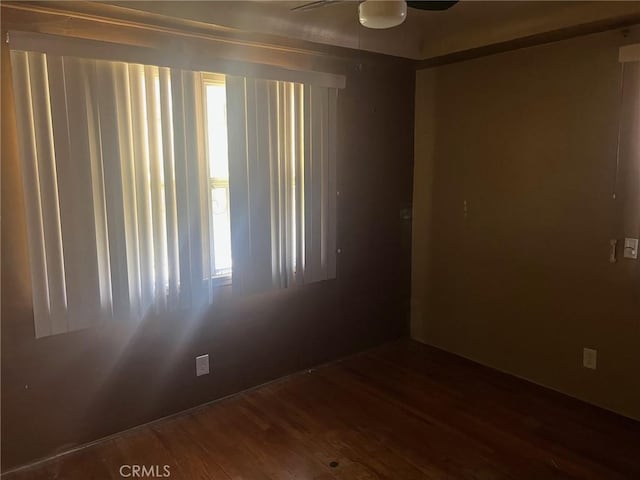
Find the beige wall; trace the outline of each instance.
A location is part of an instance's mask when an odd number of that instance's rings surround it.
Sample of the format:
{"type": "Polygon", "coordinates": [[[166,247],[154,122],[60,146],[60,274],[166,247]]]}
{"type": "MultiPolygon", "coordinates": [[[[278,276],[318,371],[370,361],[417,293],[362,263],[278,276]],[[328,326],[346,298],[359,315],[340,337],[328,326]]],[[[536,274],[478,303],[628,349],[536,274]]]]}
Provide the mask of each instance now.
{"type": "MultiPolygon", "coordinates": [[[[608,264],[609,238],[614,237],[621,213],[611,196],[615,167],[620,82],[619,45],[639,40],[637,28],[626,39],[621,32],[611,31],[417,72],[414,191],[412,333],[414,338],[640,420],[640,263],[628,260],[608,264]],[[582,368],[582,347],[598,349],[598,370],[582,368]],[[464,200],[469,208],[465,217],[464,200]]],[[[627,228],[637,231],[637,223],[627,228]]]]}

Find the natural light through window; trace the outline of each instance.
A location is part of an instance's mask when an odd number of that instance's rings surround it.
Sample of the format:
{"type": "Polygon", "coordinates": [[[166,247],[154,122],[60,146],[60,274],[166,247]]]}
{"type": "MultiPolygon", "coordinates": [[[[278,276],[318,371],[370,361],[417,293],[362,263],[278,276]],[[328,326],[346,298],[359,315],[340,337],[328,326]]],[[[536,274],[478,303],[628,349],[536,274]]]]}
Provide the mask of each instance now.
{"type": "Polygon", "coordinates": [[[214,276],[219,277],[230,276],[232,267],[229,200],[229,176],[227,138],[226,95],[224,77],[216,75],[206,75],[205,81],[206,118],[207,132],[207,151],[209,167],[209,179],[212,219],[213,223],[213,251],[211,268],[214,276]]]}

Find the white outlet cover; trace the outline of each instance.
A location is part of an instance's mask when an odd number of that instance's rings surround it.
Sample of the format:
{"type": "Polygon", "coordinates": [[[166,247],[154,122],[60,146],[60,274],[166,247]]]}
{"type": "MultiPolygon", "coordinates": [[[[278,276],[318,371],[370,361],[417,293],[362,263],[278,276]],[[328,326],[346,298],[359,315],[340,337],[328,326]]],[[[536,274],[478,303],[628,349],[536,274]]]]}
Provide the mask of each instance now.
{"type": "Polygon", "coordinates": [[[597,350],[588,348],[583,348],[583,365],[585,368],[594,369],[594,371],[597,367],[597,350]]]}
{"type": "Polygon", "coordinates": [[[639,240],[636,238],[625,238],[624,243],[624,250],[623,254],[624,258],[633,259],[638,259],[638,246],[639,240]]]}
{"type": "Polygon", "coordinates": [[[209,369],[209,354],[204,354],[206,355],[201,355],[196,357],[196,376],[200,376],[209,374],[210,370],[209,369]]]}

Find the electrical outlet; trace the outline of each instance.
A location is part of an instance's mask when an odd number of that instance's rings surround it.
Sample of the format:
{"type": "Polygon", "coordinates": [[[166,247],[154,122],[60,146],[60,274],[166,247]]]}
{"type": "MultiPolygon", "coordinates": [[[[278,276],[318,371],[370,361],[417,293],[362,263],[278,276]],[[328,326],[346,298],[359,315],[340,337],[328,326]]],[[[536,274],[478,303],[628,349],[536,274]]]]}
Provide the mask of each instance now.
{"type": "Polygon", "coordinates": [[[204,354],[206,355],[201,355],[196,357],[196,376],[200,376],[209,374],[209,354],[204,354]]]}
{"type": "Polygon", "coordinates": [[[583,348],[583,365],[585,368],[594,369],[594,371],[597,367],[597,350],[588,348],[583,348]]]}

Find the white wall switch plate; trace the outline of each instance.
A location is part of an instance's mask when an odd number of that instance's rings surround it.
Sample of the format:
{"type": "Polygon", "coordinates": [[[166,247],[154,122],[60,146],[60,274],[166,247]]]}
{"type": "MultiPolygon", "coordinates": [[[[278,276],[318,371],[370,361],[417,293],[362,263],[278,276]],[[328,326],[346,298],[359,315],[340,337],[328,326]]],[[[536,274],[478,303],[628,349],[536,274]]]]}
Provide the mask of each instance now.
{"type": "Polygon", "coordinates": [[[209,354],[204,354],[206,355],[201,355],[196,357],[196,376],[200,376],[204,375],[209,374],[209,354]]]}
{"type": "Polygon", "coordinates": [[[616,239],[610,239],[610,255],[609,259],[610,263],[616,263],[617,261],[617,246],[618,240],[616,239]]]}
{"type": "Polygon", "coordinates": [[[595,370],[597,366],[597,350],[592,349],[588,348],[583,348],[583,366],[586,368],[593,369],[595,370]]]}
{"type": "Polygon", "coordinates": [[[637,259],[638,255],[638,238],[625,238],[624,243],[624,258],[637,259]]]}

